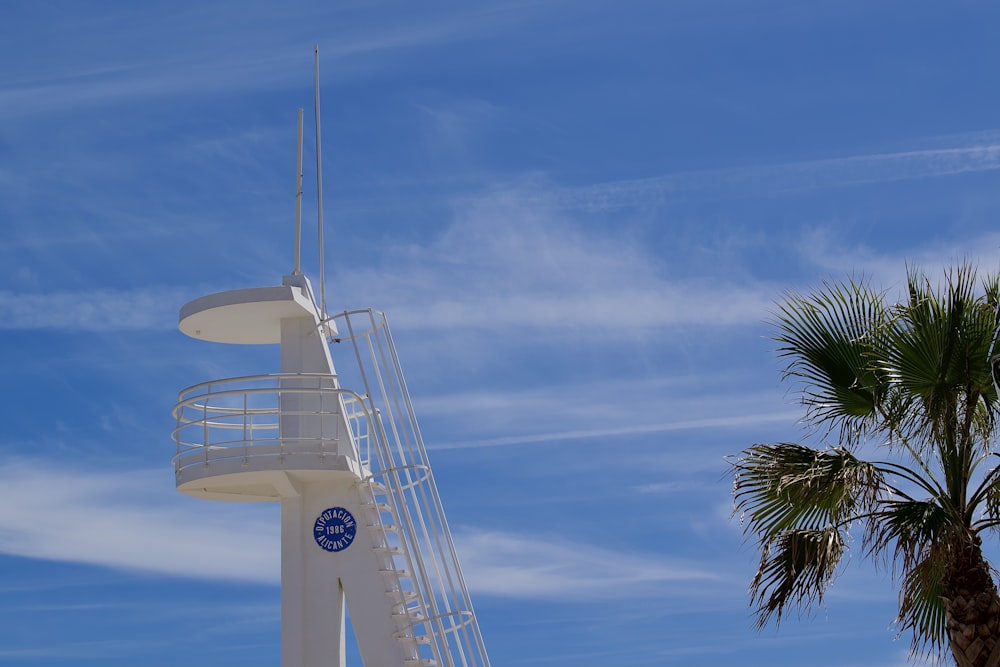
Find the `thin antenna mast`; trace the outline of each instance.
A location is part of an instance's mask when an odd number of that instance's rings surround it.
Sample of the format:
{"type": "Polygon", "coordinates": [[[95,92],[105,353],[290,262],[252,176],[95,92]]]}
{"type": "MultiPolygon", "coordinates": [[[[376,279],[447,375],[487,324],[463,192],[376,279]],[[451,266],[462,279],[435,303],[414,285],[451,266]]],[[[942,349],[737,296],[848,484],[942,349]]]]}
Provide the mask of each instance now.
{"type": "Polygon", "coordinates": [[[296,184],[295,207],[295,237],[294,260],[294,267],[292,275],[301,275],[301,207],[303,190],[302,186],[303,172],[302,168],[303,148],[303,109],[299,107],[298,113],[297,148],[297,161],[296,184]]]}
{"type": "Polygon", "coordinates": [[[318,230],[319,262],[320,295],[321,318],[326,319],[324,260],[324,243],[323,236],[324,232],[323,215],[322,190],[321,146],[320,117],[319,65],[318,45],[314,45],[314,79],[315,101],[316,166],[317,186],[317,208],[318,230]]]}

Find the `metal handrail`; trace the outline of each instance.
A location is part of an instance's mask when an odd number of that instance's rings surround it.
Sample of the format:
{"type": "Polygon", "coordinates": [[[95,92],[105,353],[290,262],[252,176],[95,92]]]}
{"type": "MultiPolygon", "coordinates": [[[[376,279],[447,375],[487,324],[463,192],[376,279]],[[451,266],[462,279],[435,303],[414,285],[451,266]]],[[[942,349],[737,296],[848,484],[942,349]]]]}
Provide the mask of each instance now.
{"type": "Polygon", "coordinates": [[[326,453],[325,444],[337,442],[345,435],[364,447],[362,464],[367,465],[374,422],[362,396],[351,390],[340,388],[335,375],[308,373],[281,373],[220,379],[193,385],[181,391],[172,412],[176,423],[170,435],[178,448],[172,460],[176,473],[183,467],[182,461],[203,451],[207,459],[210,450],[214,451],[213,459],[228,458],[220,450],[234,450],[233,458],[241,456],[273,456],[275,447],[282,451],[308,444],[317,444],[319,453],[326,453]],[[351,432],[330,437],[297,437],[280,434],[281,420],[288,417],[343,417],[351,432]],[[306,396],[337,397],[336,404],[325,409],[289,409],[281,405],[282,396],[306,396]],[[315,386],[289,386],[285,383],[302,381],[315,382],[315,386]],[[242,436],[221,438],[221,433],[241,432],[242,436]]]}
{"type": "Polygon", "coordinates": [[[364,402],[375,417],[373,439],[376,457],[371,462],[372,476],[384,481],[385,495],[393,516],[400,523],[398,536],[402,545],[409,583],[416,593],[422,618],[400,629],[412,630],[421,625],[431,640],[430,649],[436,664],[442,667],[489,667],[489,661],[447,523],[386,319],[382,313],[370,309],[340,312],[329,319],[336,323],[337,335],[328,339],[331,344],[344,343],[353,351],[359,375],[351,380],[343,376],[341,381],[356,386],[364,395],[364,402]]]}

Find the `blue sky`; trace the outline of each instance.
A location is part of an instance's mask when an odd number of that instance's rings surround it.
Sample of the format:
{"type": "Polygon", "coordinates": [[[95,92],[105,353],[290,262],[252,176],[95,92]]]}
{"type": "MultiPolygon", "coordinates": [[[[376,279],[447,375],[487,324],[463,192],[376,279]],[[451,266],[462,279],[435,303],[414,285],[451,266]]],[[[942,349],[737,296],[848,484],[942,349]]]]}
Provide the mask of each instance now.
{"type": "MultiPolygon", "coordinates": [[[[754,443],[800,438],[799,409],[782,385],[764,321],[781,293],[854,274],[896,290],[908,261],[930,271],[969,257],[985,272],[1000,268],[1000,96],[996,84],[999,7],[987,2],[741,2],[736,0],[449,2],[15,2],[0,0],[0,356],[5,387],[0,456],[0,665],[174,667],[279,664],[278,508],[191,500],[173,490],[170,410],[180,389],[204,380],[277,371],[275,349],[215,345],[187,339],[175,329],[179,306],[208,292],[275,284],[292,268],[296,108],[312,109],[312,44],[321,52],[327,295],[330,310],[378,307],[389,319],[493,665],[497,667],[786,665],[896,667],[906,664],[908,640],[894,638],[895,593],[889,572],[871,570],[855,544],[850,562],[818,613],[757,632],[745,596],[756,558],[733,519],[724,457],[754,443]]],[[[314,172],[306,158],[304,218],[313,231],[314,172]]],[[[317,261],[309,240],[304,267],[315,279],[317,261]]]]}

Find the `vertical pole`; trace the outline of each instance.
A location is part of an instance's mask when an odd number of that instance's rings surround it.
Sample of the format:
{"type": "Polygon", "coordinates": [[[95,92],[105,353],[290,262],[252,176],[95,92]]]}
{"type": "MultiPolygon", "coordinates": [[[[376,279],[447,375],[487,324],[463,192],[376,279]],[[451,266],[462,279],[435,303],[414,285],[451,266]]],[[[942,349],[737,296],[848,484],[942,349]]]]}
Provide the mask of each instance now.
{"type": "Polygon", "coordinates": [[[314,45],[314,94],[316,149],[317,202],[318,237],[319,257],[320,299],[321,316],[325,319],[326,315],[325,286],[324,257],[324,242],[323,237],[324,233],[322,191],[322,183],[320,113],[319,68],[318,45],[314,45]]]}
{"type": "Polygon", "coordinates": [[[297,143],[297,159],[296,182],[295,209],[295,233],[294,264],[293,275],[301,275],[301,219],[302,181],[303,177],[302,166],[303,140],[303,109],[298,108],[297,143]]]}

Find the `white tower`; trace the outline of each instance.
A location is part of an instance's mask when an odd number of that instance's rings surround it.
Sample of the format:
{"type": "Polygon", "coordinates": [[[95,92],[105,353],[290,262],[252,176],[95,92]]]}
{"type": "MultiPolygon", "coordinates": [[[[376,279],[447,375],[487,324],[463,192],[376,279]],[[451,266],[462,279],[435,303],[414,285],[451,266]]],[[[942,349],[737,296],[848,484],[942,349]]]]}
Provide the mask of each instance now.
{"type": "Polygon", "coordinates": [[[277,286],[243,289],[208,295],[186,304],[180,311],[179,328],[190,337],[219,343],[280,345],[279,373],[212,380],[182,390],[174,410],[176,453],[173,459],[178,490],[190,496],[219,500],[281,503],[282,667],[343,667],[345,663],[345,605],[352,622],[364,667],[490,667],[385,317],[375,310],[351,311],[327,318],[306,277],[299,271],[296,247],[296,269],[277,286]],[[339,356],[346,373],[339,374],[332,361],[339,356]]]}

